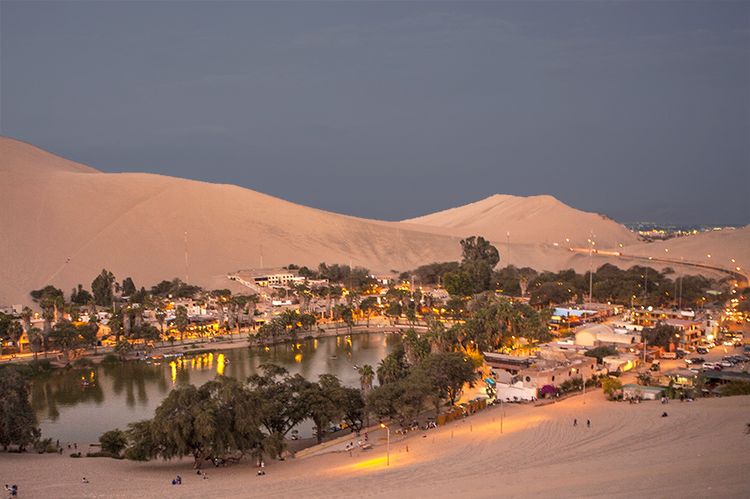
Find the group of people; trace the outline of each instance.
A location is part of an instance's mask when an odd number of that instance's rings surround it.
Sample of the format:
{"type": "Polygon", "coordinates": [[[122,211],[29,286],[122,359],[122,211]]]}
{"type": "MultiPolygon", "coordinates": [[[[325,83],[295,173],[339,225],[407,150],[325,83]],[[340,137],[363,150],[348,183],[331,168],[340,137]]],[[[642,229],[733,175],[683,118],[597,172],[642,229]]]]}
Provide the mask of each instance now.
{"type": "MultiPolygon", "coordinates": [[[[591,428],[591,423],[590,419],[587,419],[586,422],[587,427],[590,428],[591,428]]],[[[577,419],[574,419],[573,422],[573,426],[576,427],[578,426],[578,422],[577,419]]]]}
{"type": "Polygon", "coordinates": [[[182,483],[182,479],[180,475],[177,475],[171,482],[172,485],[181,485],[182,483]]]}
{"type": "Polygon", "coordinates": [[[11,485],[5,484],[5,488],[7,493],[9,497],[17,497],[18,495],[18,486],[15,484],[11,485]]]}

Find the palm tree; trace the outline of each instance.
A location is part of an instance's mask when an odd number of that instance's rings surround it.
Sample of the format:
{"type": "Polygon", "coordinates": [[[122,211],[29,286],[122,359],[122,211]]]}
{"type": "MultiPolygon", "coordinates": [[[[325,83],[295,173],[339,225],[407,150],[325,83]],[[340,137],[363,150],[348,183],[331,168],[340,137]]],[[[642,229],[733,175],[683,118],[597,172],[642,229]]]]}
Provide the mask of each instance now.
{"type": "Polygon", "coordinates": [[[36,361],[39,350],[44,349],[46,356],[45,339],[45,334],[38,328],[33,328],[29,329],[28,333],[29,344],[31,349],[34,354],[34,358],[36,361]]]}
{"type": "Polygon", "coordinates": [[[358,368],[358,372],[360,376],[360,386],[363,397],[366,399],[368,393],[373,387],[373,381],[375,374],[375,372],[372,366],[368,364],[364,364],[358,368]]]}
{"type": "Polygon", "coordinates": [[[20,345],[20,339],[24,332],[24,328],[20,323],[16,321],[12,321],[9,325],[7,332],[8,337],[17,347],[19,354],[21,350],[20,345]]]}
{"type": "Polygon", "coordinates": [[[23,323],[24,331],[28,334],[31,328],[31,319],[33,315],[33,311],[27,306],[24,306],[20,315],[22,319],[23,323]]]}
{"type": "MultiPolygon", "coordinates": [[[[372,366],[368,364],[364,364],[357,369],[360,376],[360,385],[362,397],[363,400],[367,401],[368,396],[373,387],[373,381],[375,374],[375,372],[372,366]]],[[[369,410],[365,409],[365,426],[369,428],[369,410]]]]}

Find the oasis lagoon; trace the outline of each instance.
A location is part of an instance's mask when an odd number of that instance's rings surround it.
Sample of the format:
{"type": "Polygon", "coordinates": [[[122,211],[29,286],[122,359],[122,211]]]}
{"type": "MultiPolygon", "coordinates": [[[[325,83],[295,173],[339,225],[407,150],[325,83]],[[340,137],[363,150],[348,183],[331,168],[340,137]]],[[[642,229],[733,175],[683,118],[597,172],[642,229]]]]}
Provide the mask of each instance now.
{"type": "MultiPolygon", "coordinates": [[[[374,367],[401,341],[400,335],[381,332],[303,340],[260,348],[245,347],[192,354],[158,364],[136,361],[106,363],[85,369],[56,370],[49,375],[33,380],[31,387],[31,403],[36,413],[43,436],[65,442],[94,443],[103,432],[116,428],[125,429],[129,423],[151,418],[156,408],[174,387],[189,384],[199,386],[220,374],[243,380],[258,372],[261,365],[271,363],[284,367],[292,374],[300,374],[308,380],[316,381],[320,374],[329,373],[338,376],[344,385],[355,387],[360,385],[357,367],[368,363],[374,367]]],[[[311,436],[311,422],[304,422],[299,429],[301,437],[311,436]]]]}

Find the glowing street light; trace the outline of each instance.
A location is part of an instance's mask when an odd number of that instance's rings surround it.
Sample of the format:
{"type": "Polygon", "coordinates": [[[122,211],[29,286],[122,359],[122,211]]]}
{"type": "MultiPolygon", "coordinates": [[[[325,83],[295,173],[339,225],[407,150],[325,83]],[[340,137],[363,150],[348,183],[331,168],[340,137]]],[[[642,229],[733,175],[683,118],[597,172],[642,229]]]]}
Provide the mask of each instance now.
{"type": "Polygon", "coordinates": [[[381,422],[380,427],[386,429],[387,431],[387,456],[386,465],[389,466],[390,460],[389,455],[390,457],[390,428],[383,423],[382,424],[381,422]]]}

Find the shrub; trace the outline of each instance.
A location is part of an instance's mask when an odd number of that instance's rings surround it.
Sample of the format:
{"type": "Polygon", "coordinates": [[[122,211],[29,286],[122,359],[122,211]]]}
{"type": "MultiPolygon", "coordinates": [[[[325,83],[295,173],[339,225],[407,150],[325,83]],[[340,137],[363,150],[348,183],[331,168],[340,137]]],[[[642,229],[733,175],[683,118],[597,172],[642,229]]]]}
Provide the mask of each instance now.
{"type": "Polygon", "coordinates": [[[90,452],[86,454],[86,457],[93,458],[97,458],[101,457],[106,458],[120,459],[124,459],[124,457],[120,455],[118,455],[103,451],[98,451],[100,452],[90,452]]]}
{"type": "Polygon", "coordinates": [[[557,392],[557,389],[552,385],[544,385],[539,391],[540,396],[543,397],[550,397],[554,396],[557,392]]]}
{"type": "Polygon", "coordinates": [[[602,386],[604,394],[609,398],[607,399],[614,400],[617,396],[618,392],[622,389],[622,383],[618,378],[609,377],[602,380],[602,386]]]}
{"type": "Polygon", "coordinates": [[[125,432],[118,429],[107,431],[98,438],[103,452],[104,453],[114,456],[119,456],[126,447],[127,445],[127,438],[125,432]]]}
{"type": "Polygon", "coordinates": [[[731,381],[725,385],[721,389],[721,394],[726,396],[745,395],[750,395],[750,382],[738,381],[731,381]]]}
{"type": "Polygon", "coordinates": [[[594,348],[585,352],[584,355],[589,357],[596,358],[598,364],[602,364],[603,358],[609,356],[617,354],[617,350],[611,346],[599,346],[601,347],[594,348]]]}

